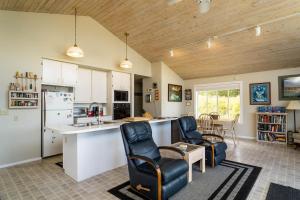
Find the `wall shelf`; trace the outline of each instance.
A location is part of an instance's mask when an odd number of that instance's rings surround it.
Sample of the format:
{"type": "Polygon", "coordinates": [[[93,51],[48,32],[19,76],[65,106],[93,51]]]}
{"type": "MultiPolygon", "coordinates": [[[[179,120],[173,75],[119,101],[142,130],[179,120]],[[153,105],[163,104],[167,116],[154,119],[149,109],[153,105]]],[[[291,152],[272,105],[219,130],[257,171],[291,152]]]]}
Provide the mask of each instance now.
{"type": "Polygon", "coordinates": [[[9,97],[8,101],[9,109],[34,109],[38,108],[39,102],[39,93],[34,91],[14,91],[10,90],[8,96],[9,97]]]}

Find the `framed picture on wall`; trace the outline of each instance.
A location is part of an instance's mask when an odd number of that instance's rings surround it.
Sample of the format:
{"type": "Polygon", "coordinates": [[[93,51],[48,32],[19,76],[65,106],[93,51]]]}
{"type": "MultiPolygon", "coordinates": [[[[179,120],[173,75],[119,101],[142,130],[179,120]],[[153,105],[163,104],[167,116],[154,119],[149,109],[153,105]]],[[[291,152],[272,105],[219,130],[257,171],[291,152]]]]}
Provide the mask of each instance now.
{"type": "Polygon", "coordinates": [[[171,102],[182,102],[182,86],[180,85],[168,84],[168,101],[171,102]]]}
{"type": "Polygon", "coordinates": [[[257,83],[249,84],[250,100],[250,105],[270,105],[271,103],[271,89],[270,91],[271,86],[270,82],[265,82],[263,83],[257,83]]]}
{"type": "Polygon", "coordinates": [[[296,74],[298,75],[292,75],[282,76],[278,77],[278,82],[279,96],[279,100],[300,100],[300,74],[296,74]]]}
{"type": "Polygon", "coordinates": [[[192,100],[192,90],[190,89],[185,89],[185,100],[189,101],[192,100]]]}

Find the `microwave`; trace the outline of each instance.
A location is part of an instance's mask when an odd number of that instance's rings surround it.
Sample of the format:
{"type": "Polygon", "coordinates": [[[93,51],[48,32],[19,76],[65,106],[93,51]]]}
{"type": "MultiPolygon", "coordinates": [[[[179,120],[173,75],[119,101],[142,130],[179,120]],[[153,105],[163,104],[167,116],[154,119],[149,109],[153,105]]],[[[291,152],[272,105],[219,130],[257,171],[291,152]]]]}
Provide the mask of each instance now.
{"type": "Polygon", "coordinates": [[[128,102],[128,91],[114,90],[114,102],[128,102]]]}

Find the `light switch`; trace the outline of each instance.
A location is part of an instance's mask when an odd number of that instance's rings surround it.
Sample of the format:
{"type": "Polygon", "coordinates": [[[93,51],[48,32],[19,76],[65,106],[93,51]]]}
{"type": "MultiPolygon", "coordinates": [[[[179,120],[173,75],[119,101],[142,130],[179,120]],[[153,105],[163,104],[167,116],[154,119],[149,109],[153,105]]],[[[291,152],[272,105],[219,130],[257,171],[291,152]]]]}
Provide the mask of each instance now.
{"type": "Polygon", "coordinates": [[[0,116],[7,116],[8,114],[8,110],[3,108],[0,108],[0,116]]]}

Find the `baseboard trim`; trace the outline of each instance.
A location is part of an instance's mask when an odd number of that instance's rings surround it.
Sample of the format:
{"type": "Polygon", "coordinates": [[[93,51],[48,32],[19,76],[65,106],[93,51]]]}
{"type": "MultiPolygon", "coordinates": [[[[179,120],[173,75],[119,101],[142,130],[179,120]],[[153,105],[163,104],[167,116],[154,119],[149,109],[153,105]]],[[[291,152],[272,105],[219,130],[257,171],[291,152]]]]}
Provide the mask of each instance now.
{"type": "Polygon", "coordinates": [[[12,163],[1,165],[0,164],[0,169],[14,166],[27,163],[35,161],[41,160],[41,157],[38,157],[34,158],[25,160],[12,163]]]}
{"type": "MultiPolygon", "coordinates": [[[[237,136],[238,139],[242,139],[251,140],[256,140],[256,138],[255,137],[245,136],[237,136]]],[[[229,139],[232,137],[228,136],[226,136],[224,137],[229,139]]]]}
{"type": "Polygon", "coordinates": [[[251,140],[256,140],[256,138],[255,137],[245,136],[238,136],[237,138],[251,140]]]}

